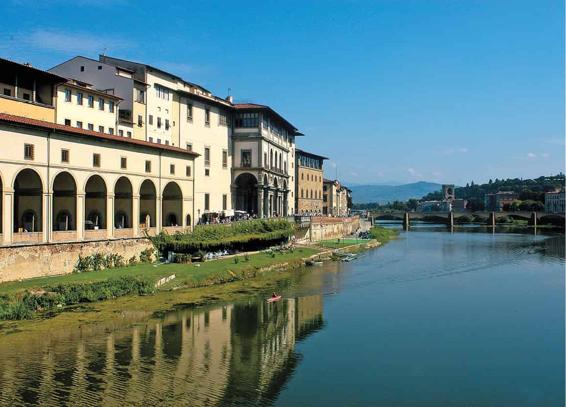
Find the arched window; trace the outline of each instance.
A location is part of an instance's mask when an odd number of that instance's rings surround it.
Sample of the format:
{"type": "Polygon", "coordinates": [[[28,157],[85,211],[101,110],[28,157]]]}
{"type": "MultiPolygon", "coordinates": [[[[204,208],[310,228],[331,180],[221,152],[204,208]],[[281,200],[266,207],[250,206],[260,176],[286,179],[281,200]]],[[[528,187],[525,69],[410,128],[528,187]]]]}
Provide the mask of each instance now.
{"type": "Polygon", "coordinates": [[[270,150],[270,161],[269,163],[271,169],[273,166],[273,152],[274,151],[270,150]]]}
{"type": "Polygon", "coordinates": [[[186,226],[191,226],[191,216],[192,215],[188,214],[186,216],[186,226]]]}
{"type": "Polygon", "coordinates": [[[55,230],[62,231],[66,231],[70,230],[72,223],[72,218],[71,213],[67,210],[61,210],[57,213],[56,220],[56,226],[55,230]]]}
{"type": "Polygon", "coordinates": [[[120,229],[127,228],[128,226],[128,216],[125,211],[121,210],[116,211],[115,220],[115,228],[120,229]]]}

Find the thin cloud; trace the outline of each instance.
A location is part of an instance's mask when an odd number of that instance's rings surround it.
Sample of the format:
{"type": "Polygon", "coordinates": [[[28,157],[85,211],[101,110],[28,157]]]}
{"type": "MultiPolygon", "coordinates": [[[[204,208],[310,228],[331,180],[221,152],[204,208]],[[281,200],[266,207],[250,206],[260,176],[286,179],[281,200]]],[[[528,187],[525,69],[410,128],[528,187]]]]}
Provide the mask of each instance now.
{"type": "Polygon", "coordinates": [[[418,178],[422,178],[422,174],[417,171],[413,168],[408,168],[407,171],[411,176],[418,178]]]}
{"type": "Polygon", "coordinates": [[[68,53],[91,54],[101,53],[105,51],[110,52],[131,48],[134,44],[127,40],[116,37],[107,37],[79,32],[65,32],[46,29],[37,29],[29,33],[16,36],[16,39],[29,48],[68,53]]]}
{"type": "Polygon", "coordinates": [[[451,147],[442,151],[442,154],[445,155],[463,154],[469,152],[469,149],[466,147],[451,147]]]}
{"type": "Polygon", "coordinates": [[[527,154],[527,158],[532,159],[538,158],[537,157],[537,155],[535,153],[531,152],[530,152],[528,153],[527,154]]]}

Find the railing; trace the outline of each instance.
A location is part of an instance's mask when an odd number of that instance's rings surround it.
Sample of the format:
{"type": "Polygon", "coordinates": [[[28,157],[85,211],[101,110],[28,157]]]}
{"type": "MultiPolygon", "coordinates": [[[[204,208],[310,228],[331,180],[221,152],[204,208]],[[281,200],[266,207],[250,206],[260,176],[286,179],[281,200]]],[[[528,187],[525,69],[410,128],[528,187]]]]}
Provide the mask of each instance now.
{"type": "Polygon", "coordinates": [[[43,232],[15,232],[12,236],[12,242],[15,243],[41,243],[43,240],[43,232]]]}
{"type": "Polygon", "coordinates": [[[52,234],[52,240],[55,241],[72,241],[77,239],[77,234],[76,230],[70,230],[68,231],[53,231],[52,234]]]}
{"type": "Polygon", "coordinates": [[[106,229],[99,229],[95,230],[85,230],[84,233],[84,239],[87,240],[97,240],[106,239],[107,235],[107,233],[106,229]]]}
{"type": "Polygon", "coordinates": [[[133,237],[133,229],[131,228],[124,228],[120,229],[114,229],[113,237],[118,238],[129,238],[133,237]]]}

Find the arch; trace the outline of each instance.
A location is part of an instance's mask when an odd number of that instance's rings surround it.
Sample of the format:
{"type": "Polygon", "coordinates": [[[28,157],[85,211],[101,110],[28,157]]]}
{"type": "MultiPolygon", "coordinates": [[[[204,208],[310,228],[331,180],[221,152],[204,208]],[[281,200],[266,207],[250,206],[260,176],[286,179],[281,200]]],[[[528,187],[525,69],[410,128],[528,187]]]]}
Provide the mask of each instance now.
{"type": "Polygon", "coordinates": [[[243,173],[236,178],[234,182],[236,189],[235,209],[244,211],[250,214],[257,214],[257,208],[258,186],[257,178],[253,174],[247,173],[243,173]]]}
{"type": "Polygon", "coordinates": [[[133,204],[132,193],[133,189],[130,181],[127,177],[123,176],[116,181],[114,188],[114,227],[118,229],[132,228],[132,220],[133,204]]]}
{"type": "Polygon", "coordinates": [[[165,187],[163,191],[162,204],[162,222],[163,226],[180,226],[182,219],[182,202],[183,198],[181,189],[177,183],[171,180],[165,187]]]}
{"type": "Polygon", "coordinates": [[[187,228],[189,226],[191,226],[191,216],[192,215],[188,214],[186,216],[186,224],[187,228]]]}
{"type": "Polygon", "coordinates": [[[43,184],[41,178],[38,173],[34,170],[27,168],[20,171],[15,178],[14,183],[14,232],[41,232],[43,220],[43,184]]]}
{"type": "Polygon", "coordinates": [[[53,207],[52,209],[53,223],[52,227],[54,231],[65,231],[76,230],[76,211],[77,189],[75,179],[69,172],[64,171],[57,174],[53,181],[53,207]]]}
{"type": "Polygon", "coordinates": [[[147,179],[141,183],[139,194],[140,196],[140,217],[139,221],[140,225],[147,228],[156,226],[156,191],[155,184],[151,180],[147,179]]]}
{"type": "Polygon", "coordinates": [[[98,175],[91,175],[88,179],[85,185],[85,229],[106,229],[107,197],[107,190],[105,181],[98,175]]]}
{"type": "Polygon", "coordinates": [[[279,156],[279,167],[278,167],[281,171],[282,167],[282,154],[280,151],[279,156]]]}
{"type": "Polygon", "coordinates": [[[274,150],[270,149],[270,160],[269,167],[272,168],[273,168],[273,151],[274,150]]]}

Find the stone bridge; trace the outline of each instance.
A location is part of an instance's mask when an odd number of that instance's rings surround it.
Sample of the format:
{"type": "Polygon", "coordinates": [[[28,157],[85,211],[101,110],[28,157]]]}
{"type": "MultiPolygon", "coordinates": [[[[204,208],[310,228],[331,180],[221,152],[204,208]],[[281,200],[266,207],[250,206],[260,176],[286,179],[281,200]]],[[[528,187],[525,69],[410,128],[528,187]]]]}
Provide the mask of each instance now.
{"type": "Polygon", "coordinates": [[[486,211],[468,212],[412,212],[398,211],[380,212],[374,211],[369,215],[375,220],[395,220],[402,221],[405,229],[409,229],[411,220],[416,220],[427,221],[437,223],[446,223],[447,226],[452,227],[458,223],[459,218],[475,219],[475,222],[485,223],[488,226],[495,226],[498,219],[512,217],[510,218],[526,220],[530,226],[536,226],[544,217],[559,219],[563,226],[565,214],[548,214],[544,212],[530,212],[526,211],[508,212],[490,212],[486,211]]]}

